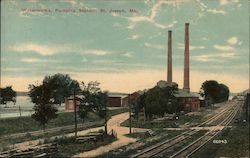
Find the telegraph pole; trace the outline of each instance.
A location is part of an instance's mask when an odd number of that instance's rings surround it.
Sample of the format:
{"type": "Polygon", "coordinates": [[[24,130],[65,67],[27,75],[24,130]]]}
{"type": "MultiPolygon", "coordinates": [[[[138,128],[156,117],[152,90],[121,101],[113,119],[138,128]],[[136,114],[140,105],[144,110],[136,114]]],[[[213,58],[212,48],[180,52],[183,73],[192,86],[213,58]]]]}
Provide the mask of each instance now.
{"type": "Polygon", "coordinates": [[[76,109],[76,105],[75,92],[75,86],[74,89],[74,94],[73,95],[74,99],[73,97],[74,105],[74,110],[75,124],[75,138],[77,138],[77,118],[76,109]]]}
{"type": "Polygon", "coordinates": [[[129,133],[131,134],[132,133],[131,130],[131,104],[130,99],[130,95],[129,93],[128,97],[129,111],[129,133]]]}

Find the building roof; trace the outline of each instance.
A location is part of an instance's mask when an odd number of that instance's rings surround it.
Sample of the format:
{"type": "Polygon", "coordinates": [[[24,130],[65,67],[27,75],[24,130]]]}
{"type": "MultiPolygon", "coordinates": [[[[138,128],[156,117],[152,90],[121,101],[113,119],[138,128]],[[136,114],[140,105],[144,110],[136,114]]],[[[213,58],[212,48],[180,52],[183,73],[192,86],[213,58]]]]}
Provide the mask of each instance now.
{"type": "Polygon", "coordinates": [[[194,92],[188,92],[184,90],[180,89],[178,89],[177,93],[174,94],[175,97],[195,97],[199,98],[199,94],[194,92]]]}
{"type": "Polygon", "coordinates": [[[108,95],[108,97],[121,97],[122,98],[127,96],[129,94],[125,93],[113,92],[109,92],[108,95]]]}

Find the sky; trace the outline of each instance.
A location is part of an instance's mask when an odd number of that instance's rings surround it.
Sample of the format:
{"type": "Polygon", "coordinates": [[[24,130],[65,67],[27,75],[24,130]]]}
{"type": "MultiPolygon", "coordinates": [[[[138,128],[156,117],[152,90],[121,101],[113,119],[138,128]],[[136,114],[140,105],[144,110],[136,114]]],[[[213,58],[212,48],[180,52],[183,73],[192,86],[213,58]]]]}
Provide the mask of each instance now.
{"type": "Polygon", "coordinates": [[[160,80],[166,80],[167,74],[167,51],[168,31],[172,29],[173,67],[173,81],[178,83],[179,88],[183,88],[184,38],[184,27],[186,22],[190,23],[190,85],[191,91],[199,91],[202,83],[207,80],[215,80],[228,86],[231,92],[240,92],[249,88],[249,0],[243,0],[138,0],[132,1],[126,0],[35,0],[2,0],[1,5],[1,87],[11,86],[17,91],[28,91],[28,84],[40,84],[44,76],[58,73],[69,74],[72,79],[86,82],[98,80],[102,89],[112,92],[131,92],[151,88],[160,80]]]}

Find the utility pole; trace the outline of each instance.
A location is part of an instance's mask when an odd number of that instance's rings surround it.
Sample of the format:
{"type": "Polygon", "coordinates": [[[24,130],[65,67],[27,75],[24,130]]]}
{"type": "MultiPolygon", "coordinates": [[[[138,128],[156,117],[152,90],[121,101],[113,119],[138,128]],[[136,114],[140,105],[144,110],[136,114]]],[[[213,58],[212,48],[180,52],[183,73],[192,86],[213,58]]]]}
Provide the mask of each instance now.
{"type": "Polygon", "coordinates": [[[20,103],[19,105],[19,109],[20,119],[22,126],[23,131],[25,131],[23,121],[22,121],[21,108],[20,103]]]}
{"type": "Polygon", "coordinates": [[[21,117],[21,108],[19,103],[19,109],[20,119],[21,117]]]}
{"type": "Polygon", "coordinates": [[[249,122],[249,113],[250,99],[250,93],[247,93],[245,101],[246,107],[246,122],[249,122]]]}
{"type": "Polygon", "coordinates": [[[130,99],[130,95],[129,93],[128,97],[129,111],[129,133],[131,134],[132,133],[131,130],[131,104],[130,99]]]}
{"type": "Polygon", "coordinates": [[[74,94],[73,95],[74,99],[73,97],[74,105],[74,109],[75,123],[75,138],[77,138],[77,118],[76,109],[77,111],[76,107],[76,103],[75,94],[76,96],[75,91],[75,86],[74,89],[74,94]]]}

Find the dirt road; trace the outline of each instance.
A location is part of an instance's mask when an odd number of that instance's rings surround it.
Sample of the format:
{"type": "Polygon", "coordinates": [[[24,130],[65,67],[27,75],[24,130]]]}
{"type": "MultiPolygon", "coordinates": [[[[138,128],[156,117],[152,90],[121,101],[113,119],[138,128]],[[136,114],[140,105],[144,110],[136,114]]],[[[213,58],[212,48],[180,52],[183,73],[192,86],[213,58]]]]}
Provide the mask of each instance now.
{"type": "MultiPolygon", "coordinates": [[[[117,141],[114,142],[108,145],[103,146],[98,148],[97,149],[81,153],[74,156],[75,157],[92,157],[100,155],[115,149],[119,148],[137,140],[138,139],[132,138],[127,137],[124,135],[129,133],[129,128],[127,127],[121,127],[120,125],[121,123],[129,118],[129,113],[123,113],[112,117],[108,122],[107,124],[108,126],[108,132],[112,132],[110,131],[113,130],[117,133],[117,141]]],[[[132,128],[132,131],[136,130],[137,131],[146,131],[149,129],[132,128]]]]}

